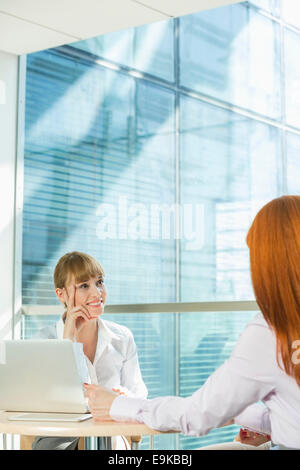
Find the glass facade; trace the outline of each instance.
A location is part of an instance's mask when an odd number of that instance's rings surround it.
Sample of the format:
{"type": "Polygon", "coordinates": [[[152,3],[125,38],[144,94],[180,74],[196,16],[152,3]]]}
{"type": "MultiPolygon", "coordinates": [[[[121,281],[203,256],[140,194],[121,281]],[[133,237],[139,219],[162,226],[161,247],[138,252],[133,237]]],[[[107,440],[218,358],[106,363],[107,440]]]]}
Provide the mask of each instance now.
{"type": "Polygon", "coordinates": [[[162,21],[157,23],[136,28],[132,28],[119,32],[115,32],[76,43],[76,47],[92,54],[97,58],[100,57],[113,63],[143,72],[173,83],[175,77],[174,64],[174,56],[175,52],[174,41],[174,22],[170,21],[162,21]]]}
{"type": "Polygon", "coordinates": [[[247,300],[253,298],[248,263],[248,252],[245,242],[246,234],[252,219],[258,208],[281,192],[281,143],[278,129],[192,98],[183,96],[181,100],[181,144],[180,148],[181,158],[181,199],[183,203],[187,202],[202,205],[202,220],[203,235],[198,244],[185,241],[181,244],[181,297],[182,301],[233,300],[247,300]]]}
{"type": "MultiPolygon", "coordinates": [[[[223,301],[253,300],[245,238],[253,216],[265,202],[284,193],[300,194],[299,163],[300,134],[298,76],[300,30],[287,19],[289,9],[287,0],[255,0],[110,34],[27,56],[24,174],[23,255],[22,291],[23,304],[46,306],[57,304],[52,281],[53,268],[61,255],[74,250],[88,252],[100,261],[105,270],[109,304],[124,304],[185,301],[223,301]]],[[[104,314],[105,318],[127,325],[133,332],[137,343],[142,373],[151,397],[179,394],[184,397],[192,394],[229,355],[240,333],[256,312],[213,313],[104,314]]],[[[154,437],[155,449],[191,449],[218,442],[232,441],[238,430],[232,426],[211,432],[202,438],[167,435],[154,437]]],[[[23,336],[30,339],[41,327],[57,321],[57,317],[49,315],[24,317],[23,336]]]]}
{"type": "Polygon", "coordinates": [[[287,124],[298,129],[300,128],[300,118],[299,114],[300,102],[300,91],[298,86],[300,79],[300,64],[298,59],[300,52],[299,34],[286,28],[285,27],[284,34],[285,64],[285,94],[286,106],[285,111],[286,115],[285,119],[287,124]]]}
{"type": "Polygon", "coordinates": [[[278,120],[281,116],[280,100],[279,37],[279,25],[254,10],[242,4],[237,4],[215,9],[180,18],[180,85],[206,95],[278,120]]]}
{"type": "Polygon", "coordinates": [[[151,239],[151,225],[147,212],[149,205],[173,204],[175,192],[174,121],[175,97],[171,91],[104,68],[96,64],[88,64],[51,51],[29,56],[27,69],[25,173],[23,234],[24,245],[23,301],[30,304],[37,303],[47,304],[56,300],[52,283],[53,269],[59,257],[68,251],[86,251],[101,260],[107,275],[110,302],[116,303],[173,301],[175,293],[175,283],[173,274],[175,270],[174,242],[151,239]],[[57,71],[54,79],[49,64],[57,71]]]}
{"type": "Polygon", "coordinates": [[[300,147],[300,135],[294,134],[287,132],[286,136],[287,156],[287,171],[288,193],[291,194],[299,194],[300,190],[299,185],[300,187],[300,167],[299,163],[300,147]]]}
{"type": "Polygon", "coordinates": [[[282,14],[284,21],[288,23],[293,26],[300,28],[300,6],[299,2],[292,0],[281,0],[282,8],[282,14]]]}
{"type": "Polygon", "coordinates": [[[248,2],[257,7],[270,13],[275,16],[279,16],[280,14],[280,1],[282,0],[251,0],[248,2]]]}

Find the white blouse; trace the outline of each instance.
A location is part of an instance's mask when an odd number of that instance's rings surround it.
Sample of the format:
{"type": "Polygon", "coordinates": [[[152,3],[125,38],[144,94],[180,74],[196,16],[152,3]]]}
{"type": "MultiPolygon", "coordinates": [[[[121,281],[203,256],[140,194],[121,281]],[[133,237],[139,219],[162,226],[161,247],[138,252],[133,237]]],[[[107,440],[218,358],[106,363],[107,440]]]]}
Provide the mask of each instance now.
{"type": "MultiPolygon", "coordinates": [[[[85,356],[90,377],[90,382],[94,384],[98,384],[108,389],[116,388],[120,389],[130,397],[139,397],[143,398],[147,397],[148,392],[141,375],[138,359],[136,345],[131,331],[125,326],[109,321],[98,318],[98,339],[95,356],[93,363],[85,356]]],[[[54,326],[45,328],[40,332],[39,336],[51,338],[63,339],[64,324],[62,318],[54,326]]]]}
{"type": "Polygon", "coordinates": [[[261,314],[258,314],[246,327],[239,339],[230,358],[209,377],[204,385],[191,396],[186,398],[176,397],[161,397],[149,400],[131,398],[120,396],[115,399],[110,410],[111,417],[116,420],[138,420],[157,430],[176,430],[191,436],[201,436],[235,418],[235,423],[251,430],[271,434],[273,443],[291,448],[300,449],[300,389],[294,379],[286,374],[284,370],[278,366],[276,359],[276,338],[261,314]],[[257,404],[260,400],[263,404],[257,404]]]}

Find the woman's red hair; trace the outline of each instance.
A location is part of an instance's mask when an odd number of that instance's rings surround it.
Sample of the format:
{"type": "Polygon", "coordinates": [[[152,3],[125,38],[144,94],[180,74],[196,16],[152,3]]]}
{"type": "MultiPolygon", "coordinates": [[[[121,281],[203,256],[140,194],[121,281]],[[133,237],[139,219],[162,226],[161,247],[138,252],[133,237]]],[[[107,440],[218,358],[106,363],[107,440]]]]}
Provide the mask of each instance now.
{"type": "Polygon", "coordinates": [[[280,358],[283,367],[287,374],[294,377],[300,387],[300,365],[292,362],[293,348],[293,342],[300,339],[300,196],[283,196],[269,202],[258,212],[247,234],[247,242],[250,252],[250,265],[252,282],[257,303],[265,319],[276,335],[277,343],[277,361],[280,366],[280,358]]]}

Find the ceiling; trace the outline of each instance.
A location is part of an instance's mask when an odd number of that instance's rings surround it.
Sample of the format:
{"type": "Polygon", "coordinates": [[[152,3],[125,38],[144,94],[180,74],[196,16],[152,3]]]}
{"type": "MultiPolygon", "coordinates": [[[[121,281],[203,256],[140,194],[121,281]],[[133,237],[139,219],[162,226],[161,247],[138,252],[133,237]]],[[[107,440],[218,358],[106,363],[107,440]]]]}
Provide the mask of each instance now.
{"type": "Polygon", "coordinates": [[[165,20],[174,17],[194,13],[201,10],[219,7],[232,3],[238,3],[242,0],[108,0],[0,0],[0,51],[19,55],[53,47],[96,36],[106,33],[144,24],[165,20]]]}

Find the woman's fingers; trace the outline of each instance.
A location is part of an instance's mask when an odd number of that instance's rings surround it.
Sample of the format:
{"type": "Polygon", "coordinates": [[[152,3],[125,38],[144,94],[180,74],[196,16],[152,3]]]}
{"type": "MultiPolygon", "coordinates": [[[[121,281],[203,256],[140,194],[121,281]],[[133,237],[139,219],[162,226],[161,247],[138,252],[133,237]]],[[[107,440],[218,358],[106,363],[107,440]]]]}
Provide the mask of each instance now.
{"type": "Polygon", "coordinates": [[[104,387],[99,386],[95,384],[88,384],[84,383],[85,390],[85,394],[88,398],[92,398],[93,400],[96,396],[96,392],[98,392],[105,391],[104,387]]]}
{"type": "Polygon", "coordinates": [[[74,309],[71,313],[74,319],[82,318],[87,321],[89,321],[91,318],[89,313],[86,308],[82,306],[78,306],[75,311],[74,309]]]}
{"type": "Polygon", "coordinates": [[[68,305],[70,309],[74,308],[75,304],[75,294],[76,288],[75,290],[75,285],[71,285],[70,287],[69,298],[69,305],[68,305]]]}
{"type": "Polygon", "coordinates": [[[64,301],[68,308],[68,304],[69,300],[67,292],[65,288],[62,289],[62,290],[64,301]]]}
{"type": "Polygon", "coordinates": [[[76,289],[75,285],[71,285],[69,288],[69,295],[66,289],[64,287],[63,290],[64,300],[67,306],[68,313],[76,312],[79,310],[83,311],[87,317],[89,319],[93,318],[88,309],[85,305],[79,305],[75,307],[75,295],[76,289]]]}
{"type": "Polygon", "coordinates": [[[256,432],[250,431],[246,429],[241,429],[239,435],[235,440],[240,442],[244,444],[248,444],[250,445],[257,446],[270,440],[270,436],[267,436],[256,432]]]}
{"type": "Polygon", "coordinates": [[[108,414],[92,414],[93,416],[93,421],[96,422],[111,422],[112,420],[111,416],[108,414]]]}
{"type": "Polygon", "coordinates": [[[118,393],[119,395],[123,395],[126,396],[126,394],[118,388],[112,388],[112,391],[118,393]]]}
{"type": "Polygon", "coordinates": [[[75,305],[75,294],[76,290],[75,285],[70,285],[72,286],[68,287],[69,291],[69,293],[66,288],[63,288],[63,290],[64,300],[67,306],[68,310],[71,309],[73,309],[75,305]]]}
{"type": "Polygon", "coordinates": [[[111,407],[112,403],[117,396],[117,394],[109,391],[104,388],[96,385],[93,386],[89,385],[85,385],[85,395],[88,399],[88,403],[93,417],[105,416],[109,416],[109,411],[111,407]]]}
{"type": "Polygon", "coordinates": [[[95,390],[103,389],[105,388],[98,386],[100,385],[92,384],[84,383],[85,387],[88,389],[95,389],[95,390]]]}
{"type": "Polygon", "coordinates": [[[92,317],[88,309],[85,305],[81,305],[79,306],[84,313],[85,313],[88,318],[89,319],[93,318],[92,317]]]}

